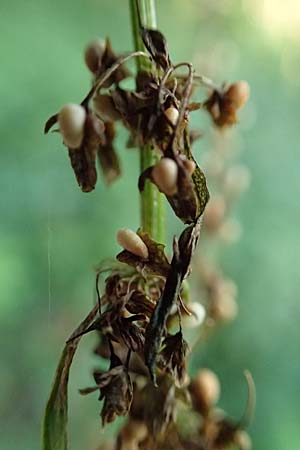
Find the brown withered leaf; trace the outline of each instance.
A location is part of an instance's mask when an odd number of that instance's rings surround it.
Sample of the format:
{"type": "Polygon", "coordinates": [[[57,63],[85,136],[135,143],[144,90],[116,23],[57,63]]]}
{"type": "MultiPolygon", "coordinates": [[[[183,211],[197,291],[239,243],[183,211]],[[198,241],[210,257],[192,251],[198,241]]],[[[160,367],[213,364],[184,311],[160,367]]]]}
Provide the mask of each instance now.
{"type": "Polygon", "coordinates": [[[192,223],[196,220],[200,213],[199,203],[197,194],[194,188],[194,184],[192,178],[184,166],[179,158],[175,158],[178,168],[177,191],[174,195],[170,196],[166,196],[172,208],[175,213],[183,222],[187,224],[192,223]]]}
{"type": "Polygon", "coordinates": [[[231,126],[237,123],[236,111],[236,107],[232,100],[226,96],[226,90],[224,89],[220,91],[214,90],[211,95],[208,99],[204,104],[204,106],[209,113],[215,125],[221,128],[227,126],[231,126]]]}
{"type": "Polygon", "coordinates": [[[209,193],[206,182],[206,178],[203,172],[194,158],[192,152],[190,144],[190,137],[188,131],[184,129],[183,139],[184,137],[184,152],[188,159],[193,161],[195,163],[196,167],[192,175],[192,179],[194,184],[194,189],[196,193],[198,201],[198,213],[197,218],[202,215],[205,209],[207,203],[209,199],[209,193]]]}
{"type": "Polygon", "coordinates": [[[147,408],[143,407],[143,419],[146,423],[150,433],[154,436],[154,441],[158,440],[166,431],[171,422],[174,420],[176,403],[175,392],[176,394],[176,388],[172,380],[169,376],[162,376],[159,381],[159,386],[155,387],[148,382],[141,393],[140,400],[142,405],[147,405],[147,408]]]}
{"type": "Polygon", "coordinates": [[[144,332],[145,334],[144,326],[137,325],[133,322],[139,322],[144,323],[146,320],[146,316],[142,314],[136,314],[130,317],[124,317],[125,310],[124,306],[126,303],[126,297],[118,298],[116,303],[109,306],[106,311],[101,314],[100,318],[98,318],[86,329],[79,335],[70,337],[70,341],[80,336],[97,330],[108,339],[112,341],[124,344],[129,349],[135,352],[141,352],[144,346],[144,332]]]}
{"type": "Polygon", "coordinates": [[[189,272],[189,268],[191,263],[191,260],[195,250],[200,234],[202,219],[203,218],[199,217],[196,222],[188,227],[181,233],[178,244],[179,246],[179,253],[180,257],[182,274],[183,278],[185,278],[189,272]]]}
{"type": "Polygon", "coordinates": [[[82,389],[79,391],[83,396],[97,390],[100,390],[99,400],[105,399],[104,401],[101,413],[103,427],[107,423],[114,421],[117,416],[124,416],[128,414],[131,405],[133,394],[133,389],[131,380],[128,372],[128,368],[122,364],[121,360],[112,351],[110,369],[108,372],[94,372],[94,378],[97,386],[89,388],[82,389]]]}
{"type": "Polygon", "coordinates": [[[74,171],[77,181],[83,192],[91,192],[95,187],[97,179],[96,162],[96,157],[99,145],[102,142],[104,129],[103,124],[96,116],[89,114],[86,119],[84,131],[84,139],[79,149],[69,149],[69,155],[72,167],[74,171]]]}
{"type": "Polygon", "coordinates": [[[147,29],[142,26],[140,30],[143,42],[153,59],[156,64],[164,70],[167,70],[171,65],[170,57],[169,55],[167,42],[164,36],[160,31],[151,29],[147,29]]]}
{"type": "Polygon", "coordinates": [[[155,307],[155,303],[144,293],[140,291],[136,290],[135,290],[131,292],[131,293],[125,307],[132,314],[143,314],[147,317],[151,317],[152,314],[155,307]]]}
{"type": "Polygon", "coordinates": [[[55,114],[52,116],[46,121],[44,129],[44,133],[47,134],[50,130],[57,122],[58,118],[58,114],[55,114]]]}
{"type": "Polygon", "coordinates": [[[170,268],[170,264],[164,252],[165,245],[158,243],[151,238],[148,233],[144,233],[140,228],[137,233],[141,238],[146,245],[148,249],[149,256],[147,260],[145,260],[125,250],[117,255],[117,259],[121,262],[125,263],[133,267],[139,271],[145,271],[149,273],[149,274],[158,275],[166,277],[168,273],[170,268]]]}
{"type": "Polygon", "coordinates": [[[109,185],[115,181],[121,174],[119,159],[113,145],[115,135],[114,122],[105,122],[104,139],[104,143],[99,145],[98,150],[98,157],[103,173],[105,181],[109,185]]]}
{"type": "MultiPolygon", "coordinates": [[[[106,39],[105,49],[101,60],[101,64],[99,65],[99,69],[96,75],[97,79],[99,77],[119,59],[119,57],[113,50],[109,38],[106,39]]],[[[127,68],[122,64],[117,70],[113,72],[113,73],[106,82],[102,86],[108,88],[113,84],[117,84],[125,78],[131,75],[127,68]]]]}
{"type": "Polygon", "coordinates": [[[175,383],[180,386],[184,381],[186,377],[186,357],[188,350],[188,346],[187,342],[183,338],[181,329],[174,335],[169,335],[164,338],[162,345],[162,349],[159,355],[158,360],[158,366],[163,370],[172,375],[175,380],[175,383]]]}
{"type": "Polygon", "coordinates": [[[178,243],[176,239],[174,239],[173,246],[173,256],[170,269],[166,281],[163,293],[157,304],[146,329],[144,355],[145,357],[145,361],[154,384],[156,384],[156,376],[155,372],[157,357],[160,350],[162,339],[166,326],[166,322],[171,310],[173,304],[177,302],[183,276],[182,271],[182,266],[180,258],[178,243]]]}

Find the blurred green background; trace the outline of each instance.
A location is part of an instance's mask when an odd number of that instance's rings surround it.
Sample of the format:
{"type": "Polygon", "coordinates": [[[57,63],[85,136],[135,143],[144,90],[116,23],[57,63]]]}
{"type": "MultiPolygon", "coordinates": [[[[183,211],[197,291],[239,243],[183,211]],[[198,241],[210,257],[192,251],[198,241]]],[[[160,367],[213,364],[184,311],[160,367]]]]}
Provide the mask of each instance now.
{"type": "MultiPolygon", "coordinates": [[[[81,57],[85,44],[96,37],[110,35],[115,50],[124,51],[132,48],[127,1],[123,0],[0,0],[1,58],[0,86],[1,172],[0,284],[1,288],[1,379],[0,436],[1,449],[30,450],[40,449],[40,425],[44,407],[63,342],[93,303],[94,267],[100,260],[113,256],[117,250],[115,231],[121,227],[138,228],[136,180],[138,169],[136,152],[125,150],[125,135],[117,139],[125,176],[109,189],[100,182],[92,194],[82,194],[77,186],[59,135],[44,136],[42,132],[45,120],[66,102],[77,102],[82,99],[90,83],[90,77],[81,57]]],[[[222,328],[201,347],[192,367],[203,365],[215,369],[222,382],[221,405],[235,418],[240,417],[246,396],[242,371],[246,367],[253,373],[257,388],[257,408],[254,422],[250,430],[255,450],[298,450],[300,446],[299,428],[300,378],[299,349],[300,335],[299,320],[300,190],[299,186],[300,98],[300,5],[298,0],[167,0],[158,2],[158,25],[167,36],[174,61],[191,60],[216,81],[246,79],[251,85],[251,101],[241,116],[238,137],[242,160],[252,172],[252,185],[239,204],[236,214],[243,227],[242,239],[223,253],[222,262],[225,273],[237,282],[239,289],[240,314],[234,323],[222,328]]],[[[76,390],[90,384],[90,373],[97,360],[89,353],[95,341],[93,336],[87,336],[82,343],[72,370],[70,388],[70,433],[72,450],[94,449],[104,435],[98,416],[99,406],[94,397],[82,398],[76,390]]],[[[170,214],[168,241],[169,246],[172,234],[182,227],[170,214]]],[[[208,131],[201,145],[209,147],[211,140],[208,131]]]]}

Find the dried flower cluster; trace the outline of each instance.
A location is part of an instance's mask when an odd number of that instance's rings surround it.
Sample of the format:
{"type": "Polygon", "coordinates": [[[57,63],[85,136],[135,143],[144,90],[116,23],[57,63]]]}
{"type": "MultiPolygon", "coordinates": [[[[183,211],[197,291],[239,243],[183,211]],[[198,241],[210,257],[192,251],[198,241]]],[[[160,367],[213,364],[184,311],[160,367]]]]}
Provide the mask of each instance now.
{"type": "MultiPolygon", "coordinates": [[[[205,175],[193,157],[191,145],[194,135],[189,129],[190,112],[200,109],[206,110],[217,127],[230,126],[236,122],[236,111],[246,103],[248,96],[248,84],[242,81],[213,91],[204,103],[194,103],[190,97],[198,85],[194,80],[194,72],[191,64],[185,63],[174,65],[171,61],[166,40],[159,31],[144,28],[140,23],[141,38],[147,51],[117,56],[108,41],[94,41],[85,50],[85,62],[93,76],[93,86],[79,105],[67,104],[47,121],[45,128],[46,133],[57,123],[78,183],[83,192],[94,190],[97,180],[97,159],[100,165],[107,183],[113,182],[120,174],[119,158],[114,147],[115,122],[120,121],[129,131],[128,147],[150,145],[160,157],[159,162],[143,171],[138,179],[138,187],[142,192],[148,179],[164,194],[177,217],[187,226],[178,238],[174,237],[172,258],[166,255],[164,245],[157,242],[143,229],[135,231],[124,228],[118,231],[116,239],[123,249],[117,256],[120,265],[111,268],[105,282],[104,293],[100,295],[98,285],[101,268],[97,272],[98,311],[94,309],[88,320],[73,333],[66,345],[65,354],[70,356],[70,349],[75,350],[81,336],[96,329],[101,340],[94,352],[110,361],[108,371],[94,373],[95,385],[81,390],[81,395],[99,391],[99,400],[103,400],[101,415],[103,424],[111,422],[118,416],[128,415],[128,420],[120,431],[114,449],[197,449],[202,450],[225,449],[234,444],[245,450],[249,447],[243,423],[234,423],[215,407],[220,389],[218,378],[210,370],[201,370],[193,381],[188,376],[186,370],[189,347],[183,336],[185,326],[199,328],[206,314],[217,319],[229,314],[217,302],[219,291],[226,290],[225,281],[213,281],[210,294],[214,299],[206,313],[202,304],[190,302],[185,287],[185,281],[191,271],[191,261],[198,242],[203,213],[209,198],[205,175]],[[152,66],[151,70],[137,73],[135,90],[124,89],[120,82],[131,75],[124,65],[128,60],[136,57],[148,58],[152,66]],[[188,435],[182,433],[177,417],[184,405],[196,419],[188,435]],[[181,67],[187,68],[187,74],[178,73],[181,67]]],[[[204,226],[213,234],[218,230],[226,212],[226,202],[220,197],[209,204],[204,226]]],[[[64,371],[68,371],[73,358],[68,358],[64,371]]],[[[227,184],[231,190],[232,182],[228,174],[227,184]]]]}

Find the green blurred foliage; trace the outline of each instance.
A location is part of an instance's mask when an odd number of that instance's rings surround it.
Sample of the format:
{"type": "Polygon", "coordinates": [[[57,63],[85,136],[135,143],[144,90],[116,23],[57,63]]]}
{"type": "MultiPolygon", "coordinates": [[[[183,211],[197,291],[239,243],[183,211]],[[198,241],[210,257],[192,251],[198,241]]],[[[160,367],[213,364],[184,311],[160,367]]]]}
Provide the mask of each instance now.
{"type": "MultiPolygon", "coordinates": [[[[100,181],[94,193],[82,194],[77,186],[58,134],[44,136],[42,132],[44,121],[64,103],[82,99],[90,83],[90,77],[83,63],[82,54],[85,44],[94,37],[110,35],[115,50],[124,51],[132,47],[127,1],[119,0],[40,0],[16,1],[0,0],[0,27],[1,81],[0,85],[1,173],[0,283],[1,287],[1,390],[0,423],[1,449],[32,450],[40,448],[40,425],[44,407],[63,342],[93,303],[94,267],[100,260],[113,256],[117,250],[114,235],[121,226],[138,228],[138,197],[136,187],[138,164],[136,152],[125,150],[125,136],[122,132],[117,139],[125,177],[109,189],[100,181]]],[[[284,34],[270,35],[254,13],[260,4],[247,9],[245,0],[158,1],[159,25],[167,36],[174,61],[193,59],[197,67],[218,81],[248,79],[252,92],[251,100],[241,117],[239,140],[242,160],[252,171],[252,185],[235,212],[244,229],[241,241],[221,252],[224,272],[238,283],[240,314],[234,323],[221,329],[202,346],[192,360],[192,371],[201,366],[212,367],[222,379],[221,405],[236,418],[240,417],[247,393],[241,371],[246,367],[252,372],[257,386],[257,410],[251,432],[256,450],[298,449],[300,444],[298,428],[300,391],[299,385],[299,295],[300,281],[298,265],[300,250],[299,159],[300,85],[296,75],[300,68],[295,42],[284,34]]],[[[104,436],[113,432],[113,426],[103,431],[98,417],[99,405],[94,397],[82,398],[76,390],[91,383],[91,369],[98,364],[90,351],[96,340],[89,335],[82,343],[72,371],[70,390],[70,429],[72,449],[94,449],[104,436]]],[[[168,243],[181,226],[169,212],[168,243]]],[[[212,144],[208,131],[198,149],[207,149],[212,144]]]]}

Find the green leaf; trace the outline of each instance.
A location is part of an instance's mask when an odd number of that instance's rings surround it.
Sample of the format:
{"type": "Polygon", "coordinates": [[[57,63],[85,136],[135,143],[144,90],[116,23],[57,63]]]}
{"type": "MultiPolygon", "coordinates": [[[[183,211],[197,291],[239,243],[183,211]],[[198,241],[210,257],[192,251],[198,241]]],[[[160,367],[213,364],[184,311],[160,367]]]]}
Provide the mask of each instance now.
{"type": "MultiPolygon", "coordinates": [[[[80,336],[66,344],[64,348],[58,364],[53,384],[49,398],[47,402],[43,423],[43,439],[42,450],[68,450],[68,444],[67,426],[68,418],[68,386],[69,374],[72,361],[80,340],[80,336]]],[[[96,305],[88,315],[72,334],[70,337],[77,335],[84,331],[93,321],[98,311],[98,305],[96,305]]]]}

